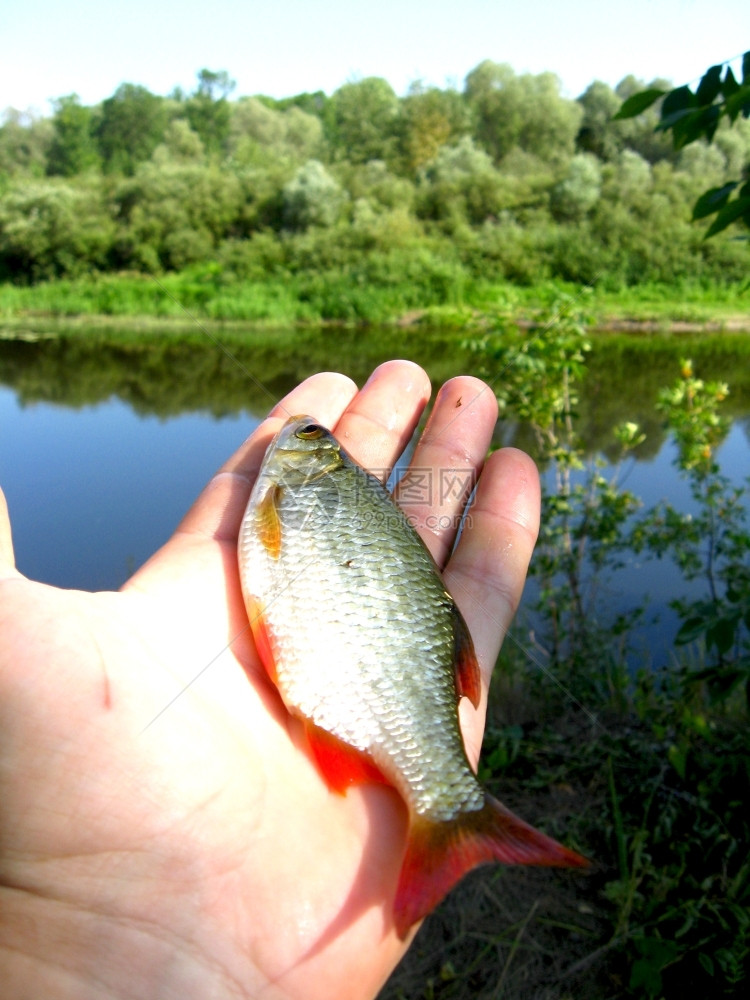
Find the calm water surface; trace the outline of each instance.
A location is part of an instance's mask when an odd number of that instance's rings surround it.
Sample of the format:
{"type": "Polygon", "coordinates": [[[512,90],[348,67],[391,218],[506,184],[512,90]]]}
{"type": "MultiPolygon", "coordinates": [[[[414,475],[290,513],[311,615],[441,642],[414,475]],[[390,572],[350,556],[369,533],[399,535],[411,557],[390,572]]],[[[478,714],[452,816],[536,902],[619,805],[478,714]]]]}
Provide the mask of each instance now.
{"type": "MultiPolygon", "coordinates": [[[[108,343],[82,349],[79,338],[66,347],[56,340],[32,345],[0,343],[0,479],[11,510],[18,567],[28,576],[66,588],[117,589],[169,536],[208,478],[255,428],[275,400],[309,372],[328,367],[346,371],[361,382],[380,357],[363,347],[357,364],[356,340],[339,343],[328,333],[329,364],[319,362],[319,344],[298,356],[240,356],[237,364],[211,347],[158,342],[144,353],[142,348],[108,343]],[[266,378],[249,385],[248,372],[263,372],[266,378]],[[337,364],[343,351],[351,363],[337,364]]],[[[663,385],[672,380],[654,370],[653,358],[620,370],[621,419],[636,416],[652,432],[639,457],[622,470],[622,483],[649,506],[664,498],[689,511],[690,501],[673,465],[674,447],[663,435],[654,412],[652,382],[663,385]]],[[[666,563],[639,565],[635,557],[628,569],[608,584],[612,605],[623,608],[639,604],[648,595],[650,612],[662,622],[645,630],[643,640],[648,656],[657,663],[666,657],[675,626],[665,601],[686,591],[676,571],[666,563]]],[[[618,389],[610,364],[602,363],[580,406],[591,450],[600,448],[602,412],[609,421],[618,389]]],[[[750,472],[749,401],[740,400],[731,432],[718,454],[724,470],[739,486],[750,472]]],[[[464,359],[447,357],[443,343],[436,359],[423,358],[406,342],[399,353],[423,362],[436,383],[451,372],[471,369],[464,359]]],[[[504,438],[523,444],[523,433],[511,427],[499,430],[504,438]]],[[[392,344],[385,344],[383,358],[393,354],[392,344]]],[[[731,369],[724,377],[733,382],[731,369]]]]}
{"type": "Polygon", "coordinates": [[[21,405],[14,391],[0,387],[0,478],[11,511],[18,568],[27,575],[59,586],[86,589],[115,589],[167,539],[208,478],[250,433],[260,420],[249,414],[218,419],[199,413],[163,419],[137,414],[131,406],[117,399],[78,409],[47,403],[21,405]]]}

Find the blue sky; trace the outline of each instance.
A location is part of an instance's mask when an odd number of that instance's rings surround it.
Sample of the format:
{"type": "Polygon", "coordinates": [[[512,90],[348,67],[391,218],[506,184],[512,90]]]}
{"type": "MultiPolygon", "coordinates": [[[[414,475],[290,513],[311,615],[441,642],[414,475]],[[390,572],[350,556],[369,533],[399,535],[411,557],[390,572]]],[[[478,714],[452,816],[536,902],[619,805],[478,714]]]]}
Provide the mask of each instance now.
{"type": "Polygon", "coordinates": [[[162,95],[179,85],[190,92],[199,68],[224,69],[237,81],[236,95],[262,93],[280,97],[318,88],[330,93],[349,80],[371,75],[384,76],[401,95],[416,78],[437,86],[462,85],[465,74],[485,58],[508,63],[518,72],[553,71],[560,77],[566,96],[577,97],[594,78],[615,84],[630,71],[646,81],[662,74],[677,84],[694,80],[707,67],[750,49],[750,2],[743,0],[555,0],[323,0],[136,0],[115,4],[98,0],[4,0],[0,4],[0,111],[9,106],[49,113],[48,99],[76,92],[87,105],[109,97],[121,82],[139,83],[162,95]]]}

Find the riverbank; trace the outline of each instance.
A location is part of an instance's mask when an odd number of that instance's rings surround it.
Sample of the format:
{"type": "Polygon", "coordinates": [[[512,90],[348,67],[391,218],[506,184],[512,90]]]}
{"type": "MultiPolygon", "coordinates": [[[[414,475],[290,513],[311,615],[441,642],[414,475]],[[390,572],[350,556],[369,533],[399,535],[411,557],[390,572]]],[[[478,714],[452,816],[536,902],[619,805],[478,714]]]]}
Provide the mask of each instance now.
{"type": "Polygon", "coordinates": [[[578,298],[589,315],[591,329],[641,333],[750,332],[750,286],[737,284],[642,285],[614,291],[587,289],[558,282],[527,287],[485,282],[444,288],[440,295],[419,296],[419,291],[392,284],[346,287],[343,274],[329,281],[319,281],[314,289],[302,275],[290,280],[271,278],[262,282],[231,282],[206,267],[156,277],[145,275],[97,275],[82,279],[49,281],[30,286],[0,285],[0,326],[7,331],[50,332],[55,321],[85,321],[85,325],[126,326],[130,331],[173,330],[199,325],[220,328],[314,326],[360,326],[372,324],[403,327],[467,328],[479,312],[506,312],[514,321],[531,323],[553,294],[563,291],[578,298]]]}

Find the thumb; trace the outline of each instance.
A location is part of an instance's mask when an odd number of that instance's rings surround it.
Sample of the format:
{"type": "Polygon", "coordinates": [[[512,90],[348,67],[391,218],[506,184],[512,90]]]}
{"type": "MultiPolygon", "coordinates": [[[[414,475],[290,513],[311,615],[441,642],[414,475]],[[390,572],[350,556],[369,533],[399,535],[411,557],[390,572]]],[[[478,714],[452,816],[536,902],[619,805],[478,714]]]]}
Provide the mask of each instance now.
{"type": "Polygon", "coordinates": [[[11,529],[9,515],[6,500],[2,489],[0,489],[0,572],[5,572],[15,570],[15,563],[11,529]]]}

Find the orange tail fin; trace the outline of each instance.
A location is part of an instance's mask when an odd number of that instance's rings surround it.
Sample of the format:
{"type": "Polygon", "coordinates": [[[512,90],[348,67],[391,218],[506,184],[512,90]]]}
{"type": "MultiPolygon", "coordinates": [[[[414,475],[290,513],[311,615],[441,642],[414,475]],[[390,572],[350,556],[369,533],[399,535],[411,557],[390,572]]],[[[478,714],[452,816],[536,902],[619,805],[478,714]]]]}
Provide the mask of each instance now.
{"type": "Polygon", "coordinates": [[[461,814],[454,820],[436,823],[416,816],[411,822],[406,852],[400,873],[394,906],[394,919],[397,932],[403,940],[412,925],[429,913],[460,880],[467,873],[478,865],[492,862],[540,866],[585,867],[589,864],[584,858],[528,825],[488,794],[481,810],[461,814]]]}

